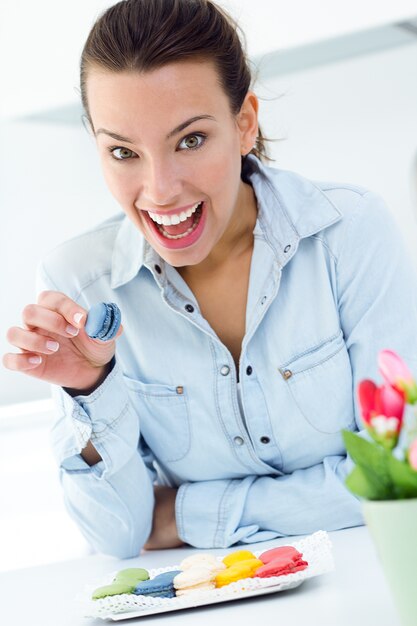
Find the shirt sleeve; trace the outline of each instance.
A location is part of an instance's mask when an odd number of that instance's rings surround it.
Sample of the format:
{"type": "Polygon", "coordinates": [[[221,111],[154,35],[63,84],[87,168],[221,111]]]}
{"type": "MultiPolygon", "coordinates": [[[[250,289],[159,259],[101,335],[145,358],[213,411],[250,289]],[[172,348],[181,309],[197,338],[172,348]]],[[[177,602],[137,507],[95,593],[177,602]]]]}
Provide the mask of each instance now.
{"type": "MultiPolygon", "coordinates": [[[[417,373],[417,281],[401,235],[395,221],[378,195],[367,192],[361,198],[356,208],[347,218],[338,235],[336,229],[327,235],[327,242],[336,260],[339,317],[351,363],[354,391],[362,378],[378,380],[377,357],[379,350],[386,348],[394,350],[406,361],[415,377],[417,373]]],[[[343,482],[353,467],[351,459],[345,456],[325,456],[320,464],[278,477],[262,476],[249,476],[240,480],[222,480],[183,484],[179,489],[176,501],[176,517],[180,539],[198,548],[227,547],[236,543],[250,543],[288,535],[307,534],[321,529],[332,530],[363,524],[360,501],[347,490],[343,482]]],[[[357,428],[363,433],[357,398],[355,393],[354,405],[357,428]]]]}
{"type": "MultiPolygon", "coordinates": [[[[153,467],[153,457],[140,435],[139,417],[132,403],[123,379],[123,373],[115,357],[111,371],[99,387],[89,395],[70,396],[62,387],[52,385],[52,394],[57,410],[57,418],[51,431],[52,448],[58,464],[66,507],[83,534],[96,550],[122,558],[137,557],[151,531],[154,501],[153,484],[156,472],[153,467]],[[90,467],[80,454],[90,440],[103,460],[90,467]]],[[[43,269],[38,267],[37,288],[58,290],[47,277],[43,269]]]]}

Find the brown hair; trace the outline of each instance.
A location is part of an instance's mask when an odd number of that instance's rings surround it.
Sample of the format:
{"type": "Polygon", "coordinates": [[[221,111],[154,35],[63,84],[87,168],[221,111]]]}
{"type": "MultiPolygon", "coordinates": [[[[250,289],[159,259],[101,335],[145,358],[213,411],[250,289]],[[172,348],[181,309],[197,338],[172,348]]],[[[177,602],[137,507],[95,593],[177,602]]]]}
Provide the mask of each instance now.
{"type": "MultiPolygon", "coordinates": [[[[219,74],[220,82],[229,99],[232,113],[237,114],[250,87],[251,75],[246,54],[239,36],[245,41],[244,35],[234,20],[221,8],[209,0],[123,0],[109,8],[97,19],[88,36],[82,52],[80,66],[80,86],[82,102],[88,123],[93,128],[86,95],[86,80],[90,67],[96,67],[114,72],[133,71],[143,72],[156,69],[168,63],[197,57],[201,59],[214,61],[219,74]]],[[[251,152],[262,159],[268,159],[263,136],[259,127],[257,140],[251,152]]]]}

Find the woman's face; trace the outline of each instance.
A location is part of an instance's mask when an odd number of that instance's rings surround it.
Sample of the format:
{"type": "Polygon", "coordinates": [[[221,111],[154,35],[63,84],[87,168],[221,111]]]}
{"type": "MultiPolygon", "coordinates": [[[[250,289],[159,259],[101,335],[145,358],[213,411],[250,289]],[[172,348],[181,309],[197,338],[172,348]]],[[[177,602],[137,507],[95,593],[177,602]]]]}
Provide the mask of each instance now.
{"type": "Polygon", "coordinates": [[[152,247],[170,264],[177,267],[197,264],[207,258],[219,242],[223,251],[234,233],[239,232],[239,222],[245,214],[243,204],[248,202],[247,186],[240,180],[241,155],[248,153],[257,136],[257,98],[249,92],[238,115],[232,115],[228,98],[220,85],[216,70],[210,62],[185,61],[170,64],[147,73],[113,73],[91,68],[87,80],[87,97],[103,171],[109,189],[126,214],[141,231],[152,247]]]}

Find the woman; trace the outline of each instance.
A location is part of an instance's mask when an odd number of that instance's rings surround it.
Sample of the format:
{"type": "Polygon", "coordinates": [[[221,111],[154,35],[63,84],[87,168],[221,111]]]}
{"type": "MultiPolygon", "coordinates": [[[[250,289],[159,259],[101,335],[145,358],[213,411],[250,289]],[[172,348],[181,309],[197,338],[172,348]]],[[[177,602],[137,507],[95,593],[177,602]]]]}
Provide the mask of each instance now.
{"type": "Polygon", "coordinates": [[[393,220],[378,196],[356,186],[310,182],[299,175],[263,165],[263,138],[257,127],[258,101],[250,86],[250,73],[233,21],[207,0],[125,0],[108,9],[94,25],[83,50],[81,62],[81,93],[87,120],[95,138],[106,182],[124,212],[53,250],[39,267],[39,298],[23,310],[24,328],[10,328],[7,339],[23,352],[4,356],[5,366],[51,382],[60,414],[52,432],[67,508],[95,549],[122,557],[136,556],[142,548],[168,548],[187,543],[204,549],[362,524],[360,504],[343,485],[351,466],[342,442],[341,430],[362,428],[354,393],[359,379],[375,376],[376,353],[383,348],[395,349],[409,364],[417,363],[415,280],[393,220]],[[123,327],[114,340],[104,343],[88,337],[84,329],[87,310],[98,301],[116,302],[122,311],[123,327]]]}

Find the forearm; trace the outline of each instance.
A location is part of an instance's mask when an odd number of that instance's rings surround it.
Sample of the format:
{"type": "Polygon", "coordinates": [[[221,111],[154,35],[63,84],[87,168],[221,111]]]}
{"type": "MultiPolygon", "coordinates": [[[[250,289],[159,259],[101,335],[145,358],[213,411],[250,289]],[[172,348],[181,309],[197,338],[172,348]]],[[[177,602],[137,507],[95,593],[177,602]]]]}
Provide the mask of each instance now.
{"type": "Polygon", "coordinates": [[[154,471],[151,462],[142,451],[138,417],[124,385],[122,374],[117,364],[112,372],[98,389],[88,397],[72,398],[60,388],[54,388],[53,393],[61,413],[52,430],[52,443],[61,473],[61,479],[67,508],[85,536],[97,550],[120,557],[130,557],[138,555],[151,530],[154,497],[153,492],[154,471]]]}
{"type": "Polygon", "coordinates": [[[225,548],[238,542],[251,543],[288,535],[307,534],[320,529],[329,530],[363,524],[360,503],[344,486],[344,480],[350,462],[344,457],[325,457],[321,464],[278,477],[265,476],[259,477],[251,476],[238,480],[226,480],[184,484],[179,488],[176,505],[176,514],[179,537],[184,541],[198,548],[225,548]]]}
{"type": "Polygon", "coordinates": [[[174,548],[183,545],[182,541],[178,536],[175,514],[175,505],[177,489],[165,486],[154,485],[154,493],[155,499],[154,504],[152,530],[148,539],[144,547],[148,550],[174,548]]]}
{"type": "Polygon", "coordinates": [[[69,513],[76,523],[85,537],[97,551],[120,558],[129,558],[137,556],[151,533],[154,502],[153,488],[151,479],[141,457],[137,454],[117,472],[106,478],[98,475],[102,462],[92,468],[70,472],[61,469],[61,482],[64,492],[65,503],[69,513]]]}
{"type": "MultiPolygon", "coordinates": [[[[324,459],[322,463],[307,469],[300,469],[289,475],[277,478],[263,477],[256,480],[249,491],[242,510],[241,522],[242,526],[253,525],[259,526],[259,531],[275,531],[281,536],[308,534],[321,529],[329,531],[363,524],[360,502],[347,490],[344,481],[351,465],[350,459],[339,456],[331,456],[324,459]]],[[[254,540],[251,536],[250,541],[254,540]]]]}
{"type": "Polygon", "coordinates": [[[103,460],[90,440],[85,447],[80,454],[83,459],[87,464],[87,465],[91,466],[95,465],[103,460]]]}

